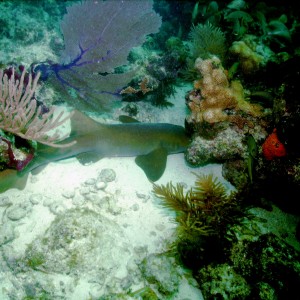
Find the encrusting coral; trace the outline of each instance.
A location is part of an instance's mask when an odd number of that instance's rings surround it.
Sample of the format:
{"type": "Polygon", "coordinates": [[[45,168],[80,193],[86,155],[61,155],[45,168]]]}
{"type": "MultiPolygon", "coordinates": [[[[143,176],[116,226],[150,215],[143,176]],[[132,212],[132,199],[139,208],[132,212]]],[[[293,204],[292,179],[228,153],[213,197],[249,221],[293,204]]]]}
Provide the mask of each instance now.
{"type": "Polygon", "coordinates": [[[243,127],[246,122],[250,126],[252,125],[243,116],[243,114],[249,115],[256,118],[263,114],[261,106],[249,102],[245,100],[244,90],[242,85],[238,80],[228,81],[227,72],[223,67],[220,60],[217,56],[213,56],[210,58],[205,60],[198,58],[195,63],[195,66],[202,76],[202,78],[194,82],[194,89],[189,93],[188,100],[188,105],[191,110],[191,114],[187,120],[188,122],[199,123],[206,122],[210,124],[226,121],[236,123],[239,127],[243,127]]]}

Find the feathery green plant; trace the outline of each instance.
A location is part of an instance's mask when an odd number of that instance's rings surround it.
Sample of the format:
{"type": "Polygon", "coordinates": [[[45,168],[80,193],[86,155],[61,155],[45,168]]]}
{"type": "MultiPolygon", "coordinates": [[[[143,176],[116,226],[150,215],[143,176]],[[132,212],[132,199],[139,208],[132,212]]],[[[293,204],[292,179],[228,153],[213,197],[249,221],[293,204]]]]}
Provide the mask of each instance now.
{"type": "Polygon", "coordinates": [[[192,57],[196,60],[199,56],[203,59],[209,58],[214,55],[218,56],[221,60],[225,58],[224,57],[226,51],[225,40],[225,36],[219,27],[214,26],[209,22],[205,24],[200,24],[193,26],[189,34],[190,42],[189,46],[192,57]]]}
{"type": "Polygon", "coordinates": [[[199,72],[195,69],[194,65],[197,58],[207,59],[214,55],[219,57],[223,61],[225,56],[226,50],[226,40],[224,34],[219,27],[213,26],[210,22],[204,24],[200,24],[192,27],[189,36],[189,45],[188,43],[190,54],[187,60],[187,68],[183,71],[183,75],[186,80],[194,80],[199,76],[199,72]]]}
{"type": "Polygon", "coordinates": [[[185,192],[182,184],[173,185],[172,182],[163,185],[153,184],[153,191],[156,196],[161,199],[163,206],[176,212],[175,222],[178,224],[177,229],[177,238],[171,245],[172,249],[176,251],[182,263],[189,268],[196,269],[204,264],[221,259],[224,254],[224,245],[229,242],[230,237],[227,233],[230,225],[237,223],[244,216],[244,212],[241,208],[240,203],[237,198],[235,192],[227,193],[223,184],[218,181],[212,174],[208,175],[196,175],[195,186],[185,192]]]}
{"type": "Polygon", "coordinates": [[[195,235],[201,235],[205,236],[212,235],[223,236],[226,232],[227,225],[234,222],[237,216],[240,215],[240,207],[234,192],[227,194],[224,185],[217,180],[212,174],[208,175],[196,175],[195,187],[185,192],[182,184],[173,185],[172,182],[163,185],[153,184],[153,193],[162,200],[162,204],[163,206],[176,212],[176,216],[175,220],[178,224],[178,232],[179,238],[195,235]]]}

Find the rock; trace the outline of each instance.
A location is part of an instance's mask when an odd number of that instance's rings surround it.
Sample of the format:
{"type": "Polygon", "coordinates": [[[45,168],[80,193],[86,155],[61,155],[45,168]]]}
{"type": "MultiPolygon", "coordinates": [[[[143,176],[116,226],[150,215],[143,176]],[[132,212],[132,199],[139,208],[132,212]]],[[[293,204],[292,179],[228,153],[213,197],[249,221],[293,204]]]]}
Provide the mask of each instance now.
{"type": "Polygon", "coordinates": [[[97,180],[100,180],[104,182],[111,182],[115,180],[116,176],[116,174],[114,170],[112,169],[103,169],[99,174],[97,180]]]}
{"type": "Polygon", "coordinates": [[[26,209],[22,208],[24,207],[17,206],[13,206],[10,210],[7,211],[7,216],[10,220],[15,221],[17,221],[25,217],[27,213],[26,209]]]}
{"type": "Polygon", "coordinates": [[[6,223],[0,226],[0,246],[1,246],[15,239],[16,236],[15,235],[14,226],[10,223],[6,223]]]}
{"type": "Polygon", "coordinates": [[[66,198],[67,199],[71,199],[75,197],[75,190],[73,189],[67,189],[62,191],[62,196],[66,198]]]}
{"type": "Polygon", "coordinates": [[[55,274],[65,274],[77,276],[79,273],[82,277],[91,275],[95,279],[103,284],[115,275],[122,261],[129,260],[130,254],[130,247],[124,240],[124,235],[122,229],[116,223],[101,215],[89,209],[77,209],[71,209],[57,216],[43,235],[37,238],[30,244],[25,252],[25,259],[29,257],[35,257],[41,253],[43,254],[43,262],[39,267],[45,271],[55,274]]]}
{"type": "Polygon", "coordinates": [[[8,196],[2,196],[4,197],[0,197],[0,207],[4,207],[12,204],[12,203],[9,198],[8,196]]]}
{"type": "Polygon", "coordinates": [[[151,284],[155,284],[158,291],[168,297],[176,293],[178,289],[181,278],[178,267],[175,264],[175,259],[164,254],[151,254],[145,258],[140,265],[141,272],[142,272],[146,280],[151,284]]]}
{"type": "Polygon", "coordinates": [[[205,299],[245,299],[249,296],[251,291],[250,286],[247,282],[242,276],[235,272],[233,267],[227,264],[220,264],[214,267],[210,265],[201,269],[198,274],[197,278],[200,285],[201,290],[205,299]]]}
{"type": "Polygon", "coordinates": [[[42,203],[43,197],[41,194],[31,194],[29,198],[30,202],[34,205],[39,204],[41,201],[42,203]]]}

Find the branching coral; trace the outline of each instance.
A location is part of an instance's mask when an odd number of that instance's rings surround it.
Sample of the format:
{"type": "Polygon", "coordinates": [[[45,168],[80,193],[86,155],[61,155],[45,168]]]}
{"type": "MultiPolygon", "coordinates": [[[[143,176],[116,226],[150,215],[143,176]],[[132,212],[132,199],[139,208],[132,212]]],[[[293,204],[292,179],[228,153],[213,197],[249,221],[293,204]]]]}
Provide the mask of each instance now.
{"type": "Polygon", "coordinates": [[[195,65],[202,76],[200,80],[195,81],[194,85],[195,89],[189,96],[188,105],[192,113],[189,117],[189,121],[199,123],[206,122],[210,124],[214,124],[220,122],[227,121],[236,123],[240,127],[242,127],[246,121],[242,118],[242,114],[250,115],[254,117],[258,117],[262,115],[262,111],[259,105],[252,104],[245,100],[244,89],[239,81],[233,81],[229,82],[226,71],[223,67],[219,58],[215,56],[204,60],[200,58],[197,59],[195,65]]]}

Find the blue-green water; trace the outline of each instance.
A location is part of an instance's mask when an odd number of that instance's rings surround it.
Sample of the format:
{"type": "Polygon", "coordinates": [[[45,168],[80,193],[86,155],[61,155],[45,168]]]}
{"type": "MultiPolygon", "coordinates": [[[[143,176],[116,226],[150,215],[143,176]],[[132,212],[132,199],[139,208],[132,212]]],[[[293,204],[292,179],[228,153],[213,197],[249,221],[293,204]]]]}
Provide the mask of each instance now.
{"type": "Polygon", "coordinates": [[[0,1],[0,218],[0,299],[216,299],[288,299],[293,297],[300,282],[299,257],[299,210],[296,196],[299,192],[299,144],[297,139],[299,124],[299,16],[296,6],[290,1],[162,1],[158,0],[46,1],[0,1]],[[103,129],[93,121],[107,125],[119,124],[118,133],[101,140],[103,129]],[[60,124],[54,117],[61,111],[70,116],[60,124]],[[57,150],[56,146],[70,142],[69,146],[57,150]],[[138,131],[139,127],[148,126],[146,131],[138,131]],[[87,119],[74,118],[83,113],[87,119]],[[157,127],[155,123],[169,123],[157,127]]]}

